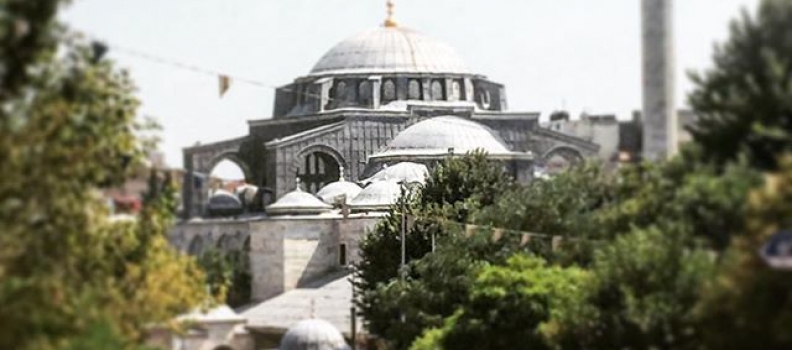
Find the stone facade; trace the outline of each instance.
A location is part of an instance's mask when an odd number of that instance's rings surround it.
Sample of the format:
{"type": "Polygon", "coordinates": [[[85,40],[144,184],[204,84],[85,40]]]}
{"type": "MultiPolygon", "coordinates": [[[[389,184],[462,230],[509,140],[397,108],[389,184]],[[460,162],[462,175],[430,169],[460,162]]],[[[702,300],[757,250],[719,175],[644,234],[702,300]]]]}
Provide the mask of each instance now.
{"type": "Polygon", "coordinates": [[[346,170],[347,180],[355,182],[373,174],[366,173],[368,158],[383,149],[400,131],[427,118],[450,115],[468,118],[486,126],[496,133],[513,152],[532,154],[538,164],[552,157],[560,157],[569,162],[577,162],[597,154],[599,146],[593,142],[538,127],[538,113],[522,112],[509,112],[505,86],[467,70],[462,60],[446,45],[410,29],[398,27],[383,27],[366,31],[341,42],[323,56],[309,74],[298,78],[276,90],[272,119],[249,121],[248,135],[237,139],[184,148],[185,181],[184,192],[185,218],[204,215],[208,192],[207,181],[202,181],[221,160],[229,159],[241,167],[248,183],[266,189],[276,199],[293,188],[298,177],[308,192],[315,193],[324,185],[337,179],[341,166],[346,170]]]}
{"type": "Polygon", "coordinates": [[[341,110],[289,119],[250,121],[251,136],[244,138],[185,149],[185,166],[188,175],[193,174],[184,187],[185,204],[191,202],[189,216],[201,215],[207,198],[207,183],[197,174],[208,174],[219,161],[228,158],[241,166],[248,182],[271,190],[277,198],[294,188],[296,178],[300,177],[313,194],[325,184],[337,180],[338,168],[343,166],[349,181],[357,181],[373,174],[364,174],[368,158],[386,146],[390,140],[407,127],[422,120],[438,115],[455,115],[469,118],[490,128],[515,152],[529,152],[535,154],[540,162],[560,153],[574,162],[597,155],[599,146],[593,142],[539,127],[537,113],[482,112],[471,108],[436,106],[429,108],[417,104],[402,110],[341,110]],[[318,171],[305,164],[313,162],[315,157],[327,175],[314,180],[306,180],[318,171]],[[242,147],[254,139],[257,150],[245,152],[242,147]],[[260,157],[253,161],[248,153],[256,153],[260,157]],[[276,133],[280,129],[284,130],[284,134],[276,133]],[[248,165],[252,160],[255,166],[248,165]]]}
{"type": "Polygon", "coordinates": [[[252,275],[252,299],[258,301],[264,300],[295,288],[303,286],[332,272],[344,269],[359,259],[358,245],[362,238],[384,214],[379,213],[361,214],[352,214],[345,218],[336,212],[318,215],[292,216],[283,216],[245,220],[233,220],[223,219],[189,222],[178,225],[169,235],[172,244],[181,251],[196,255],[212,247],[220,250],[243,249],[248,251],[252,275]]]}

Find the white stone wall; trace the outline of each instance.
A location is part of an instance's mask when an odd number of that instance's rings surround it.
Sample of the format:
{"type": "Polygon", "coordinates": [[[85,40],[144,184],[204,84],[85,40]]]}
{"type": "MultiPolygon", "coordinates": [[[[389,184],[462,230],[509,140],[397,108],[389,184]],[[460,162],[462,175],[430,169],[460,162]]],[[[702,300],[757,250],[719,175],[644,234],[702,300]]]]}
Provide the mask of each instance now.
{"type": "Polygon", "coordinates": [[[339,213],[322,215],[262,218],[254,220],[220,220],[189,222],[177,225],[170,234],[171,241],[180,251],[187,252],[191,242],[198,236],[203,239],[205,249],[218,244],[223,236],[232,237],[235,244],[241,247],[244,239],[250,238],[250,250],[249,254],[252,277],[252,298],[259,301],[268,299],[289,290],[302,286],[341,268],[339,255],[341,243],[345,245],[347,266],[359,260],[359,243],[366,233],[374,227],[383,214],[354,214],[345,220],[339,213]]]}
{"type": "Polygon", "coordinates": [[[592,142],[601,146],[596,156],[600,159],[607,162],[618,152],[619,140],[619,126],[617,120],[601,120],[595,121],[587,119],[579,119],[577,120],[567,120],[553,121],[546,125],[548,129],[556,131],[588,141],[592,142]]]}

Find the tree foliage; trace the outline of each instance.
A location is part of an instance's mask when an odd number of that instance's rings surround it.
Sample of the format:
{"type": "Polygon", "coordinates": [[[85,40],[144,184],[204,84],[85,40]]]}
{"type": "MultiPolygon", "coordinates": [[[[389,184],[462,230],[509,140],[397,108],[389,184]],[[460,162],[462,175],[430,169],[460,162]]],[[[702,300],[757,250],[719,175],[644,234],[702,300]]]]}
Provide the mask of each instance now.
{"type": "Polygon", "coordinates": [[[744,349],[748,348],[783,349],[792,347],[792,334],[788,331],[792,325],[792,272],[770,268],[757,253],[772,235],[782,230],[788,230],[792,225],[792,158],[786,157],[781,163],[780,171],[769,176],[764,188],[756,189],[750,199],[749,221],[746,233],[737,237],[723,258],[723,263],[719,265],[714,278],[709,281],[703,290],[700,303],[696,308],[695,313],[704,334],[704,342],[709,349],[744,349]]]}
{"type": "MultiPolygon", "coordinates": [[[[415,306],[414,302],[420,302],[422,292],[412,288],[432,288],[432,286],[413,286],[403,281],[396,281],[401,261],[401,245],[400,232],[403,207],[406,214],[416,219],[410,222],[406,242],[407,262],[416,261],[432,251],[432,238],[438,243],[442,240],[449,239],[447,224],[465,222],[470,212],[483,206],[492,204],[498,194],[514,186],[511,180],[500,168],[494,166],[483,153],[475,153],[464,157],[450,158],[433,169],[425,185],[415,192],[406,192],[387,215],[361,243],[361,261],[355,267],[355,287],[358,292],[357,304],[368,323],[369,330],[384,336],[399,348],[406,348],[422,331],[427,325],[434,325],[453,312],[454,301],[442,298],[432,299],[418,307],[409,309],[420,313],[408,323],[401,322],[402,318],[410,317],[411,311],[406,311],[400,307],[415,306]],[[397,296],[406,296],[413,301],[402,301],[397,296]],[[440,304],[431,304],[434,299],[440,304]]],[[[436,266],[432,265],[415,267],[406,271],[407,275],[434,275],[425,271],[435,267],[453,270],[454,266],[467,269],[462,260],[456,260],[452,265],[436,266]]],[[[436,281],[442,284],[435,289],[441,290],[446,286],[459,283],[459,281],[436,281]]],[[[456,271],[462,280],[466,277],[461,271],[456,271]]],[[[420,281],[414,276],[410,280],[420,281]]]]}
{"type": "Polygon", "coordinates": [[[144,326],[153,322],[165,321],[203,301],[202,274],[193,261],[172,251],[164,237],[164,231],[172,222],[173,200],[171,182],[164,178],[156,180],[140,217],[133,221],[112,221],[97,189],[120,183],[141,164],[146,144],[135,134],[139,129],[135,116],[138,104],[131,81],[125,72],[117,70],[110,61],[98,59],[94,51],[54,22],[57,1],[10,1],[1,3],[0,30],[0,64],[3,68],[0,76],[0,157],[3,179],[0,183],[0,306],[0,349],[56,349],[95,346],[99,348],[130,346],[139,340],[144,326]],[[96,330],[99,324],[107,327],[105,331],[96,330]]]}
{"type": "Polygon", "coordinates": [[[775,169],[776,157],[779,153],[792,150],[792,25],[792,3],[787,0],[762,0],[755,17],[743,12],[742,16],[731,24],[730,39],[716,48],[713,68],[703,73],[691,75],[696,88],[689,97],[691,106],[700,117],[699,122],[691,129],[694,140],[704,146],[707,157],[722,163],[734,159],[743,152],[747,154],[752,164],[763,169],[775,169]]]}
{"type": "Polygon", "coordinates": [[[480,268],[469,292],[469,299],[450,317],[439,330],[429,330],[410,348],[414,350],[431,349],[459,349],[463,348],[486,349],[550,349],[552,345],[546,341],[545,332],[554,313],[562,305],[572,303],[578,298],[581,291],[580,286],[586,284],[587,274],[578,268],[549,267],[544,259],[529,255],[515,254],[503,265],[491,265],[480,268]]]}
{"type": "Polygon", "coordinates": [[[206,284],[208,285],[209,291],[216,299],[225,301],[225,303],[232,307],[239,307],[250,303],[251,283],[251,274],[248,253],[242,250],[235,250],[223,251],[216,249],[209,249],[201,253],[198,259],[198,263],[206,274],[206,284]]]}

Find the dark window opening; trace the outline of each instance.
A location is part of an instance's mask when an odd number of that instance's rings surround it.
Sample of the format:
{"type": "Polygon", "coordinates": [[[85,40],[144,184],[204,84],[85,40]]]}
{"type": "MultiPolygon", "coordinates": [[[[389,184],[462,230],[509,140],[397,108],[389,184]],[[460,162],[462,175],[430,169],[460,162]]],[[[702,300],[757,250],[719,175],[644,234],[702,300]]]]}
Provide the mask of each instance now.
{"type": "Polygon", "coordinates": [[[346,266],[347,264],[347,249],[346,244],[340,244],[339,249],[339,265],[342,266],[346,266]]]}

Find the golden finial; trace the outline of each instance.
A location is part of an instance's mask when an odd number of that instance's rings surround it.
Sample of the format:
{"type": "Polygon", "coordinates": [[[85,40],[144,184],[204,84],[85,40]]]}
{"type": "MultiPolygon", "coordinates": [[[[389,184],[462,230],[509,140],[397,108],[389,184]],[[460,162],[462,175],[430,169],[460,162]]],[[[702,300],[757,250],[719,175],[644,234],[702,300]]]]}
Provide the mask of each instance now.
{"type": "Polygon", "coordinates": [[[393,20],[393,12],[394,4],[392,0],[387,0],[386,7],[387,5],[387,17],[383,24],[384,27],[396,27],[397,23],[393,20]]]}

